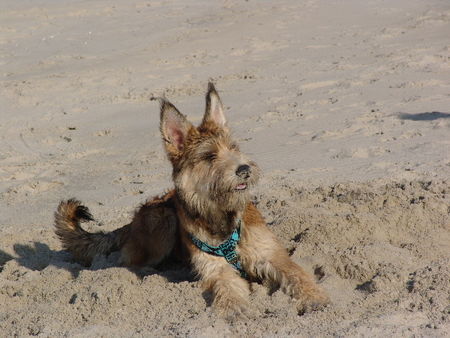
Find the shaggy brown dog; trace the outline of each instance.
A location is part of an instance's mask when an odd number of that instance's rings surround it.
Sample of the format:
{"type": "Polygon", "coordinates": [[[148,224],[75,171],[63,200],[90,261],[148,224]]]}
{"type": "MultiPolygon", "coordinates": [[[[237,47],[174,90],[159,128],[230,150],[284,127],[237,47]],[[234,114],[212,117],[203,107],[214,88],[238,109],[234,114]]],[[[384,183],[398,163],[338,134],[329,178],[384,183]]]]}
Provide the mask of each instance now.
{"type": "Polygon", "coordinates": [[[110,233],[88,233],[80,227],[80,221],[93,220],[88,209],[75,200],[62,201],[55,215],[56,232],[65,248],[84,264],[89,265],[96,254],[107,254],[120,249],[122,264],[127,266],[156,265],[175,251],[187,258],[203,283],[203,287],[213,294],[213,305],[217,311],[227,316],[239,314],[246,310],[249,292],[248,279],[264,280],[279,287],[295,299],[299,311],[303,312],[320,307],[328,302],[328,297],[309,274],[291,260],[287,253],[266,225],[263,218],[250,199],[249,189],[257,183],[260,173],[258,166],[241,153],[237,145],[230,136],[221,101],[211,82],[206,97],[206,110],[201,124],[196,128],[167,100],[161,98],[161,131],[167,155],[173,166],[173,178],[175,189],[161,197],[154,198],[143,205],[136,213],[131,223],[110,233]],[[224,255],[201,250],[201,246],[218,247],[221,243],[232,249],[224,255]]]}

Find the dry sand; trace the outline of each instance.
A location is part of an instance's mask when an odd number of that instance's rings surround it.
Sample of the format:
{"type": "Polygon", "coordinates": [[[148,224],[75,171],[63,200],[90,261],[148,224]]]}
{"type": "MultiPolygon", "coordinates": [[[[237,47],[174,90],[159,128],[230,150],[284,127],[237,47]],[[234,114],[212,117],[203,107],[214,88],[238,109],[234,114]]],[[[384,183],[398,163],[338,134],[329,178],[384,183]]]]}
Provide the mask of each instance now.
{"type": "Polygon", "coordinates": [[[0,22],[0,336],[216,336],[449,336],[450,299],[450,5],[449,1],[362,1],[290,0],[268,1],[101,1],[26,1],[2,0],[0,22]],[[138,203],[171,187],[170,168],[162,149],[158,128],[158,106],[148,98],[165,93],[186,114],[198,123],[204,108],[203,96],[208,78],[214,79],[227,109],[229,122],[244,151],[259,163],[266,175],[254,193],[255,199],[273,231],[281,238],[294,260],[313,272],[330,294],[334,304],[322,311],[298,316],[288,298],[279,291],[269,295],[263,286],[254,284],[250,302],[255,309],[249,319],[230,324],[215,316],[190,272],[174,267],[133,271],[115,266],[117,256],[99,257],[89,269],[79,265],[62,249],[52,230],[53,213],[60,199],[76,196],[87,204],[100,222],[87,224],[89,230],[110,230],[126,223],[138,203]]]}

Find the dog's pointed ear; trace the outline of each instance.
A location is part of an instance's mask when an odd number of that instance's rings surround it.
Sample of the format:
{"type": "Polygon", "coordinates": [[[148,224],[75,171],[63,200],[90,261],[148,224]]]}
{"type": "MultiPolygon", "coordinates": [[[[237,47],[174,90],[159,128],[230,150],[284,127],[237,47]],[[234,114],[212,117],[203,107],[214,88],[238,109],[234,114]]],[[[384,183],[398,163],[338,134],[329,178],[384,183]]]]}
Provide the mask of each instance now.
{"type": "Polygon", "coordinates": [[[224,109],[220,98],[212,82],[208,82],[208,90],[206,96],[206,108],[202,123],[202,124],[206,124],[208,122],[214,122],[217,126],[222,127],[226,127],[226,121],[224,113],[224,109]]]}
{"type": "Polygon", "coordinates": [[[167,152],[173,154],[178,153],[184,149],[185,144],[188,132],[192,128],[192,124],[187,120],[185,116],[178,111],[177,108],[164,98],[159,98],[160,106],[160,128],[167,152]]]}

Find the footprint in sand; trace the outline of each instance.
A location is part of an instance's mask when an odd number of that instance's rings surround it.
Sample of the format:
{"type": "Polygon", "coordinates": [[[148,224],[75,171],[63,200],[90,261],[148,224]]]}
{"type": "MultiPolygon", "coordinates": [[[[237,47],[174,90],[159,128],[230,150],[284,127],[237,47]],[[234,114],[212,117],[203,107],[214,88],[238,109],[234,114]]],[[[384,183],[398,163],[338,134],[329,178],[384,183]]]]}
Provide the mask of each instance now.
{"type": "Polygon", "coordinates": [[[36,180],[34,181],[28,182],[11,187],[6,190],[3,195],[5,197],[14,198],[12,197],[27,196],[34,195],[43,192],[49,191],[57,188],[64,185],[62,182],[56,181],[50,181],[36,180]]]}
{"type": "Polygon", "coordinates": [[[380,147],[360,147],[352,149],[346,149],[338,151],[335,149],[330,149],[327,151],[333,154],[331,157],[333,159],[347,159],[349,158],[364,159],[381,156],[381,155],[392,152],[391,150],[386,148],[380,147]]]}

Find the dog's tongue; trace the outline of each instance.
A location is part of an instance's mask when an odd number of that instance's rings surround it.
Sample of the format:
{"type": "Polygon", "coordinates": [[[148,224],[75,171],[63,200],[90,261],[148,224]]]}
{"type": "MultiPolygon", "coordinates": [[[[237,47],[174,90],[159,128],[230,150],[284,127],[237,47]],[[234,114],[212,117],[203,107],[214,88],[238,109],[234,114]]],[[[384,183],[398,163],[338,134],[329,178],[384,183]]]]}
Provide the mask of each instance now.
{"type": "Polygon", "coordinates": [[[244,183],[240,184],[236,187],[236,190],[241,190],[246,189],[247,185],[244,183]]]}

